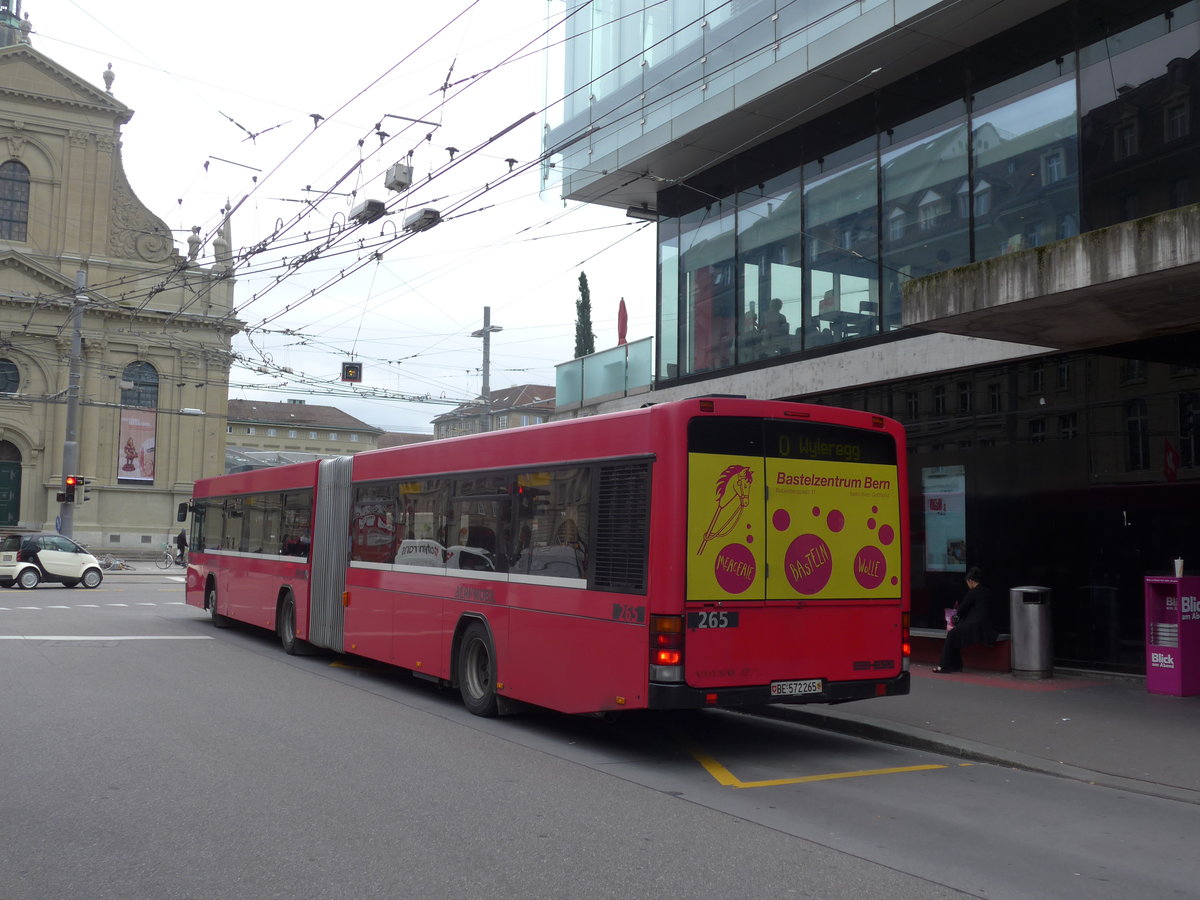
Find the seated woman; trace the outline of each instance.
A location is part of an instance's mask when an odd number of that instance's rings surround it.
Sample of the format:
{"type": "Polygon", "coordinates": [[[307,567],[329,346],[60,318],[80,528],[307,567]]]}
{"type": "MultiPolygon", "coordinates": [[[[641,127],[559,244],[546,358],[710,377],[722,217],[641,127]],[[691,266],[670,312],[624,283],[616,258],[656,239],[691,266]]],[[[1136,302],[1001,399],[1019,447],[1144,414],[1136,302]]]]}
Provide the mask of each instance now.
{"type": "Polygon", "coordinates": [[[969,590],[957,605],[952,628],[948,631],[943,648],[940,663],[932,671],[938,674],[961,672],[963,667],[961,651],[964,647],[980,643],[991,645],[996,641],[997,635],[993,623],[993,598],[988,588],[982,584],[983,573],[979,567],[971,567],[964,576],[969,590]]]}

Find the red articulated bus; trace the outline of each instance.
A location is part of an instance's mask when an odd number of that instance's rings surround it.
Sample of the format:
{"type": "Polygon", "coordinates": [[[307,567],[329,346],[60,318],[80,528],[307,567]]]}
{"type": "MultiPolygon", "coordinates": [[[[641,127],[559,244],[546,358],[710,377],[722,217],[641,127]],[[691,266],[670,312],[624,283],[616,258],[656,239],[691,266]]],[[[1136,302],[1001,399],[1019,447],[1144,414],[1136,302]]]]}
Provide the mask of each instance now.
{"type": "Polygon", "coordinates": [[[713,397],[665,403],[631,411],[361,453],[357,455],[204,479],[195,484],[186,602],[209,611],[216,625],[231,619],[274,630],[289,654],[306,644],[381,661],[459,690],[470,712],[491,716],[519,701],[569,713],[847,701],[909,692],[909,575],[905,437],[898,422],[870,413],[785,402],[713,397]]]}

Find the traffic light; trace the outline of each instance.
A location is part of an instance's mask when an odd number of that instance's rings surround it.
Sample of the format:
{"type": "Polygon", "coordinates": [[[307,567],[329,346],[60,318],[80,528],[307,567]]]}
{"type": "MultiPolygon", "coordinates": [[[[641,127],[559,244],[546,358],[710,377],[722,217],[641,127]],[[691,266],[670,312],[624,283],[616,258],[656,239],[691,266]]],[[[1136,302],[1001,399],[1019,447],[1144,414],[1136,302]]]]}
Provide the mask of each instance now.
{"type": "Polygon", "coordinates": [[[82,488],[81,493],[77,492],[80,503],[88,502],[92,499],[90,495],[91,491],[92,479],[85,477],[78,477],[78,487],[82,488]]]}
{"type": "Polygon", "coordinates": [[[74,503],[76,499],[77,485],[80,477],[74,475],[66,475],[64,481],[65,488],[64,495],[64,502],[70,503],[74,503]]]}
{"type": "Polygon", "coordinates": [[[360,363],[354,362],[344,362],[341,366],[341,380],[344,382],[352,382],[357,383],[362,381],[362,367],[360,363]]]}

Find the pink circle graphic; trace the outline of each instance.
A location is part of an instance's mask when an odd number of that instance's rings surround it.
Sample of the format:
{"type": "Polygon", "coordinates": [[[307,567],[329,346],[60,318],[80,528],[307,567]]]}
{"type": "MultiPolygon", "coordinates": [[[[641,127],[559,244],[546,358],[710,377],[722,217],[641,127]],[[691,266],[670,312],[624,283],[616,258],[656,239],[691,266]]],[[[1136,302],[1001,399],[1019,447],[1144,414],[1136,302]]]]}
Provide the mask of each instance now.
{"type": "Polygon", "coordinates": [[[826,524],[830,531],[836,533],[841,532],[845,526],[845,514],[840,510],[832,510],[828,513],[826,524]]]}
{"type": "Polygon", "coordinates": [[[867,525],[868,529],[873,530],[876,528],[876,522],[874,518],[868,518],[867,525]]]}
{"type": "Polygon", "coordinates": [[[785,509],[778,509],[773,513],[772,520],[772,525],[778,531],[782,532],[787,530],[790,526],[791,521],[789,512],[785,509]]]}
{"type": "Polygon", "coordinates": [[[895,533],[893,527],[885,524],[879,529],[878,536],[881,543],[886,546],[891,545],[895,538],[895,533]]]}
{"type": "Polygon", "coordinates": [[[865,546],[856,553],[853,567],[854,575],[857,581],[863,588],[872,589],[879,587],[886,576],[886,560],[881,550],[873,546],[865,546]]]}
{"type": "Polygon", "coordinates": [[[756,573],[756,564],[754,556],[748,548],[741,544],[728,544],[718,552],[714,561],[714,572],[716,580],[721,589],[730,594],[740,594],[747,590],[754,581],[756,573]]]}
{"type": "Polygon", "coordinates": [[[819,517],[821,513],[820,508],[821,507],[815,506],[812,509],[812,513],[813,517],[819,517]]]}
{"type": "Polygon", "coordinates": [[[828,544],[819,536],[812,534],[804,534],[792,541],[785,552],[784,558],[786,579],[796,591],[802,594],[811,595],[819,593],[829,582],[833,568],[832,555],[828,544]]]}

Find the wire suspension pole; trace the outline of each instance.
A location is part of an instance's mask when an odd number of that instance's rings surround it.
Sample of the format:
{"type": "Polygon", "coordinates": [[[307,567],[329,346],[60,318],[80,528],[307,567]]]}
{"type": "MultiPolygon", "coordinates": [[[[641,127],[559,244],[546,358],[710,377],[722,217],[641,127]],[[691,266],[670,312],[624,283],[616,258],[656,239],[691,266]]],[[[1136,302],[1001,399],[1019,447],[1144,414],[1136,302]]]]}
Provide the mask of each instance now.
{"type": "MultiPolygon", "coordinates": [[[[80,389],[82,346],[82,318],[86,296],[84,292],[86,272],[81,268],[77,271],[76,288],[71,313],[71,341],[65,434],[62,461],[62,490],[66,492],[66,478],[77,473],[79,457],[78,442],[78,423],[80,411],[80,389]]],[[[67,537],[73,537],[74,502],[66,501],[60,504],[59,523],[58,531],[67,537]]],[[[76,490],[82,489],[78,484],[76,490]]]]}
{"type": "Polygon", "coordinates": [[[490,312],[490,306],[485,306],[483,313],[483,328],[472,333],[472,337],[481,337],[483,342],[482,379],[482,396],[483,413],[481,431],[490,431],[490,408],[491,404],[490,389],[490,337],[491,333],[502,331],[502,327],[491,325],[490,312]]]}

